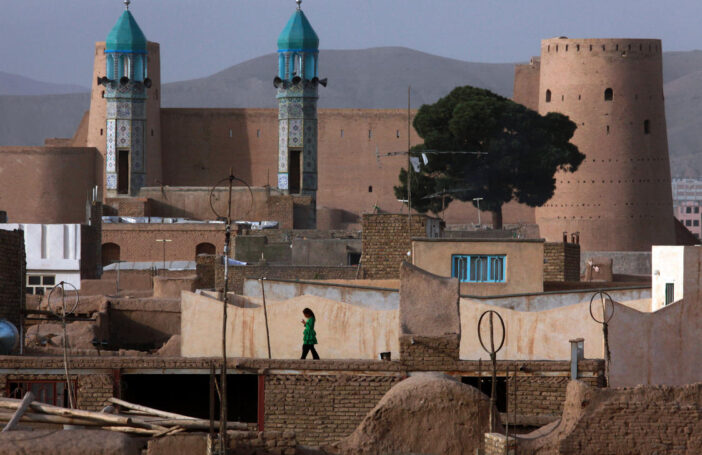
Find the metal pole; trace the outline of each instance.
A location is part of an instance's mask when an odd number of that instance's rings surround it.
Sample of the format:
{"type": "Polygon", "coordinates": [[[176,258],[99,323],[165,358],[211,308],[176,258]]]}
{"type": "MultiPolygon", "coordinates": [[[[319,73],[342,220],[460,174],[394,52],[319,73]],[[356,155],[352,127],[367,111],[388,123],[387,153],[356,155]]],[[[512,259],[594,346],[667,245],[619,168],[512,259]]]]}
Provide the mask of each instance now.
{"type": "Polygon", "coordinates": [[[490,402],[490,431],[494,433],[496,421],[495,417],[496,395],[496,372],[497,368],[496,359],[496,353],[494,345],[493,317],[493,313],[489,313],[489,318],[490,338],[491,354],[490,354],[492,365],[492,378],[490,402]]]}
{"type": "Polygon", "coordinates": [[[117,260],[117,266],[116,285],[116,295],[119,296],[120,276],[120,260],[117,260]]]}
{"type": "Polygon", "coordinates": [[[231,213],[232,187],[234,179],[233,170],[230,170],[229,183],[228,205],[226,222],[224,255],[224,285],[222,331],[222,350],[221,389],[221,402],[220,433],[221,453],[226,453],[227,447],[227,364],[226,341],[227,317],[228,295],[228,263],[230,247],[231,227],[231,213]]]}
{"type": "Polygon", "coordinates": [[[62,313],[61,317],[63,332],[63,349],[64,369],[66,378],[68,398],[70,408],[73,409],[75,408],[73,400],[73,396],[68,363],[68,342],[66,320],[65,290],[64,281],[60,282],[62,293],[62,313]]]}
{"type": "Polygon", "coordinates": [[[408,172],[407,176],[408,202],[408,235],[411,247],[411,174],[412,170],[411,161],[411,141],[410,137],[411,131],[411,86],[408,87],[407,123],[407,158],[408,172]]]}
{"type": "Polygon", "coordinates": [[[271,353],[271,349],[269,333],[269,329],[267,313],[267,309],[265,295],[264,283],[265,277],[259,280],[261,285],[262,299],[263,306],[264,312],[265,324],[267,341],[268,357],[270,359],[272,358],[271,353]]]}
{"type": "Polygon", "coordinates": [[[215,437],[214,438],[215,432],[214,426],[215,416],[215,370],[214,362],[210,362],[210,380],[209,387],[210,385],[209,394],[209,417],[210,421],[209,434],[209,442],[208,446],[212,447],[215,437]]]}

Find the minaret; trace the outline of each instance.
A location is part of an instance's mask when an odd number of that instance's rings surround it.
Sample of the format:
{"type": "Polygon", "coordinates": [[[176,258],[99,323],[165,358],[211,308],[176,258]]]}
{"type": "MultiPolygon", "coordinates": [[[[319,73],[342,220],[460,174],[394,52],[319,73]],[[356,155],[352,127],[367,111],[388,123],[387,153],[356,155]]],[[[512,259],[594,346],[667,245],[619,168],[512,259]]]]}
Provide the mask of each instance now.
{"type": "Polygon", "coordinates": [[[318,80],[318,55],[319,39],[301,8],[301,0],[297,0],[297,8],[278,38],[278,75],[274,78],[279,108],[278,188],[287,194],[299,194],[311,197],[314,205],[317,187],[317,110],[318,88],[320,84],[326,87],[326,79],[318,80]]]}
{"type": "Polygon", "coordinates": [[[146,147],[146,91],[151,85],[151,81],[147,77],[147,40],[128,8],[131,0],[125,0],[125,10],[107,37],[105,47],[106,75],[97,81],[105,87],[106,111],[106,142],[105,167],[107,196],[128,195],[134,196],[145,183],[146,173],[145,153],[146,147]]]}

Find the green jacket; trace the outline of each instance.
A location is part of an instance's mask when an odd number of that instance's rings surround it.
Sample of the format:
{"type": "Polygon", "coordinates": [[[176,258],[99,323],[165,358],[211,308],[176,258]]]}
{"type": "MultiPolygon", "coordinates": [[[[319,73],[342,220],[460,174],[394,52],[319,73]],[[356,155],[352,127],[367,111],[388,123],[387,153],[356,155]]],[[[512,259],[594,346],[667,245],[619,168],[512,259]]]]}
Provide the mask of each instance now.
{"type": "Polygon", "coordinates": [[[316,318],[312,317],[307,319],[304,330],[303,335],[303,344],[317,344],[316,333],[314,329],[315,319],[316,318]]]}

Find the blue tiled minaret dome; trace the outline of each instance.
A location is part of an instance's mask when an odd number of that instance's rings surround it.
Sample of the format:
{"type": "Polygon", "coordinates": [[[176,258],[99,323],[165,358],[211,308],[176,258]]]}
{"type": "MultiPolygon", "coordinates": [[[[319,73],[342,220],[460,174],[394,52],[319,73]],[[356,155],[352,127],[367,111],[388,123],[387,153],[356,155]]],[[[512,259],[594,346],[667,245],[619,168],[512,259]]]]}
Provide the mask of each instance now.
{"type": "Polygon", "coordinates": [[[105,86],[106,112],[106,148],[105,165],[107,196],[128,195],[134,196],[144,184],[146,176],[145,152],[146,148],[146,91],[152,85],[147,76],[147,40],[129,9],[130,0],[125,0],[125,10],[107,37],[105,49],[106,77],[100,78],[98,82],[105,86]]]}
{"type": "Polygon", "coordinates": [[[319,39],[300,6],[302,0],[297,0],[298,6],[278,38],[278,73],[274,80],[279,108],[278,188],[287,194],[303,194],[315,198],[317,187],[317,102],[319,85],[326,85],[326,81],[318,78],[319,39]]]}

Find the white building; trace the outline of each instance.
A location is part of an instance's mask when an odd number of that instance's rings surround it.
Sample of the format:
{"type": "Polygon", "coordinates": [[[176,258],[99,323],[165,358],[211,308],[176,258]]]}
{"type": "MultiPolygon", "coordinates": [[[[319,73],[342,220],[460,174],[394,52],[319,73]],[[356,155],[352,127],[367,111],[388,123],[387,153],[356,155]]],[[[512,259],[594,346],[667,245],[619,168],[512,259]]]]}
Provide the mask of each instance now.
{"type": "Polygon", "coordinates": [[[27,269],[26,287],[29,294],[45,294],[57,283],[64,281],[80,289],[81,230],[81,224],[0,224],[0,229],[7,230],[23,230],[24,234],[27,269]]]}
{"type": "Polygon", "coordinates": [[[655,311],[669,304],[682,299],[686,296],[693,299],[699,299],[700,283],[700,274],[702,270],[702,246],[652,246],[652,310],[655,311]]]}

